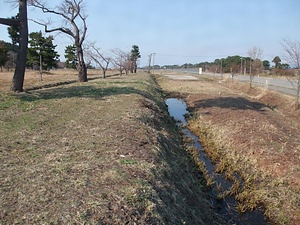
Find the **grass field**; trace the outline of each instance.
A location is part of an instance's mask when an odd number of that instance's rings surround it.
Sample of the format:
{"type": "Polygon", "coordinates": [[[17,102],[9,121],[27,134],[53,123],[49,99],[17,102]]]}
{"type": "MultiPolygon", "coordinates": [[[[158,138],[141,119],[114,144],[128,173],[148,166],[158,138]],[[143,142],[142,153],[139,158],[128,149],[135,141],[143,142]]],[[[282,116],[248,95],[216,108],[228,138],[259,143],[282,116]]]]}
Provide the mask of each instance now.
{"type": "Polygon", "coordinates": [[[105,81],[97,71],[88,77],[93,79],[86,83],[72,82],[77,79],[74,71],[56,71],[43,75],[43,82],[38,81],[38,74],[28,71],[26,76],[24,93],[12,93],[8,91],[12,73],[1,73],[0,102],[0,224],[206,224],[223,224],[222,220],[213,212],[210,206],[204,180],[196,177],[196,172],[192,159],[182,147],[174,121],[168,116],[162,93],[151,76],[143,73],[126,76],[109,76],[105,81]]]}

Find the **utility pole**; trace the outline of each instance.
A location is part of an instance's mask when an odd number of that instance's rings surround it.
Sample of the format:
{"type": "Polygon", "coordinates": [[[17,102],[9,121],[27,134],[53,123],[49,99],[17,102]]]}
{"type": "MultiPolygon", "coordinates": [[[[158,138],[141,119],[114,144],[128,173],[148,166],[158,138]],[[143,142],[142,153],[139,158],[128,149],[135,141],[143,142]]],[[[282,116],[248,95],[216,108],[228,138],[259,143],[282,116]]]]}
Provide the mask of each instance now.
{"type": "Polygon", "coordinates": [[[252,69],[251,64],[252,66],[251,60],[252,62],[251,56],[250,59],[249,64],[250,62],[250,67],[249,72],[251,78],[252,73],[252,69]]]}
{"type": "Polygon", "coordinates": [[[153,70],[154,72],[154,68],[155,64],[154,66],[155,54],[157,53],[152,53],[153,59],[153,70]]]}
{"type": "Polygon", "coordinates": [[[241,56],[241,76],[243,73],[243,66],[242,61],[243,63],[243,58],[241,56]]]}
{"type": "MultiPolygon", "coordinates": [[[[42,71],[43,69],[42,64],[43,66],[42,56],[43,58],[42,53],[42,51],[45,47],[45,45],[53,41],[51,39],[47,39],[47,38],[42,37],[42,39],[44,38],[44,40],[45,42],[41,45],[39,47],[36,51],[39,55],[39,76],[38,80],[41,81],[42,81],[42,75],[43,71],[42,71]]],[[[58,35],[58,34],[53,37],[53,38],[58,35]]],[[[40,39],[39,41],[41,41],[40,39]]]]}
{"type": "Polygon", "coordinates": [[[222,58],[221,60],[221,77],[223,77],[223,73],[222,64],[222,58]]]}
{"type": "Polygon", "coordinates": [[[40,50],[39,55],[39,61],[40,59],[39,65],[40,63],[39,72],[39,81],[42,81],[42,55],[40,50]]]}
{"type": "Polygon", "coordinates": [[[152,54],[148,55],[148,72],[150,75],[151,64],[152,54]]]}

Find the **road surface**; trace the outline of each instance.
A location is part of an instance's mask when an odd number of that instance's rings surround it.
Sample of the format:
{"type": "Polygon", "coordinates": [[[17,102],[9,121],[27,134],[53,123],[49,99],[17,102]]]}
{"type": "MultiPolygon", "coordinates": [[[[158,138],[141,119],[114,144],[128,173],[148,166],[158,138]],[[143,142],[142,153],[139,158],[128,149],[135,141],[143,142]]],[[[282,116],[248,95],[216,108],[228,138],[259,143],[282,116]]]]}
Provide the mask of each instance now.
{"type": "MultiPolygon", "coordinates": [[[[257,86],[261,86],[265,87],[269,89],[296,96],[297,92],[297,82],[296,80],[290,81],[285,78],[281,78],[261,77],[255,76],[253,80],[253,84],[257,86]]],[[[177,69],[173,71],[177,72],[181,72],[189,74],[198,74],[199,76],[199,69],[195,68],[189,68],[185,69],[177,69]]],[[[233,78],[234,80],[242,82],[249,82],[250,80],[249,76],[247,75],[235,75],[233,78]]],[[[231,74],[223,74],[223,77],[222,77],[222,75],[218,73],[213,73],[203,72],[203,75],[208,76],[212,76],[217,78],[221,78],[225,77],[230,78],[231,78],[231,74]]]]}

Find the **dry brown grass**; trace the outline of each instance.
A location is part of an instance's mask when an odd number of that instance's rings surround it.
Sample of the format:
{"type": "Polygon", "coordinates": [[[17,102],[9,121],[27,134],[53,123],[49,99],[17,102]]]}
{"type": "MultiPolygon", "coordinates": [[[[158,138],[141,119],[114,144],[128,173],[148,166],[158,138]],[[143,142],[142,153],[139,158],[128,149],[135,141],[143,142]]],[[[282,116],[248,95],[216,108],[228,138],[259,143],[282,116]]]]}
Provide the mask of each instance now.
{"type": "MultiPolygon", "coordinates": [[[[43,72],[42,76],[43,80],[41,81],[38,80],[39,75],[39,71],[26,70],[25,74],[24,83],[24,89],[26,89],[30,87],[52,83],[63,82],[77,79],[77,74],[75,70],[56,70],[47,72],[43,72]]],[[[4,72],[0,73],[0,91],[8,91],[11,84],[11,81],[13,76],[13,72],[4,72]]]]}
{"type": "Polygon", "coordinates": [[[251,209],[259,205],[264,205],[266,215],[276,223],[283,224],[297,224],[300,220],[299,204],[300,200],[300,142],[299,112],[292,107],[294,99],[288,96],[261,89],[250,89],[241,84],[228,82],[222,85],[216,82],[204,80],[194,81],[179,81],[169,80],[164,77],[159,77],[158,81],[162,88],[175,95],[185,98],[194,117],[190,122],[190,127],[194,133],[199,135],[213,158],[219,163],[218,168],[224,170],[223,165],[231,165],[226,167],[227,172],[238,172],[245,179],[245,189],[235,197],[241,202],[239,210],[251,209]]]}
{"type": "MultiPolygon", "coordinates": [[[[175,124],[168,116],[161,92],[150,76],[144,74],[125,76],[113,76],[106,79],[95,79],[85,83],[73,83],[47,88],[37,89],[18,94],[7,92],[7,87],[2,86],[0,100],[0,144],[0,224],[184,224],[222,224],[221,220],[215,215],[210,207],[207,193],[198,184],[191,159],[179,143],[180,137],[174,133],[175,124]]],[[[55,74],[44,75],[44,83],[61,82],[76,79],[75,74],[55,74]]],[[[42,84],[36,81],[37,74],[32,74],[34,80],[27,73],[25,89],[42,84]]]]}
{"type": "MultiPolygon", "coordinates": [[[[43,71],[42,76],[42,81],[39,81],[39,72],[37,71],[30,70],[26,70],[24,80],[24,89],[31,89],[36,87],[40,87],[51,84],[57,84],[66,82],[77,81],[77,77],[78,73],[76,70],[70,69],[59,69],[57,70],[43,71]]],[[[5,92],[9,91],[13,75],[13,72],[9,72],[3,71],[4,72],[0,72],[0,92],[5,92]]],[[[93,70],[88,70],[88,77],[89,79],[93,79],[102,77],[102,72],[101,70],[91,69],[93,70]]],[[[117,74],[118,74],[118,72],[114,70],[111,70],[107,71],[107,76],[111,76],[117,74]]]]}

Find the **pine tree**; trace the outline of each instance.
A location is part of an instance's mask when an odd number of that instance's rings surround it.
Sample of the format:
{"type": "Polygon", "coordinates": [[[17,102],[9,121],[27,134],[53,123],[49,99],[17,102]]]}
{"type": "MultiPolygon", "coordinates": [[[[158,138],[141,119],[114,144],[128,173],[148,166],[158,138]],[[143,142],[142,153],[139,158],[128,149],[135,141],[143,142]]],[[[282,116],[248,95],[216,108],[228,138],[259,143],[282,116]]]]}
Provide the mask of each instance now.
{"type": "Polygon", "coordinates": [[[2,73],[2,69],[6,62],[7,62],[8,58],[7,52],[8,52],[4,44],[5,43],[0,42],[0,69],[2,73]]]}
{"type": "Polygon", "coordinates": [[[281,67],[280,64],[281,60],[279,56],[275,56],[277,57],[273,57],[275,58],[271,61],[275,63],[275,68],[280,68],[281,67]]]}
{"type": "Polygon", "coordinates": [[[42,33],[41,31],[39,32],[33,32],[29,34],[29,38],[30,38],[29,42],[30,46],[28,49],[27,60],[27,65],[33,67],[39,65],[40,59],[40,55],[42,58],[42,67],[43,69],[47,69],[56,68],[57,66],[56,62],[57,62],[59,56],[57,52],[55,50],[56,46],[54,45],[53,44],[53,38],[52,36],[44,37],[43,38],[42,33]]]}
{"type": "MultiPolygon", "coordinates": [[[[20,38],[20,27],[17,25],[12,25],[7,28],[9,35],[10,39],[11,37],[12,43],[15,46],[19,44],[20,38]]],[[[19,13],[15,16],[11,17],[11,19],[16,20],[20,19],[19,18],[19,13]]]]}
{"type": "Polygon", "coordinates": [[[66,61],[65,63],[67,68],[69,68],[76,69],[77,67],[78,62],[76,52],[76,47],[73,45],[68,45],[67,47],[66,45],[65,54],[66,61]]]}
{"type": "Polygon", "coordinates": [[[136,73],[137,67],[137,61],[141,56],[139,51],[139,47],[137,45],[133,45],[132,48],[130,58],[131,64],[130,69],[132,74],[133,72],[136,73]]]}

